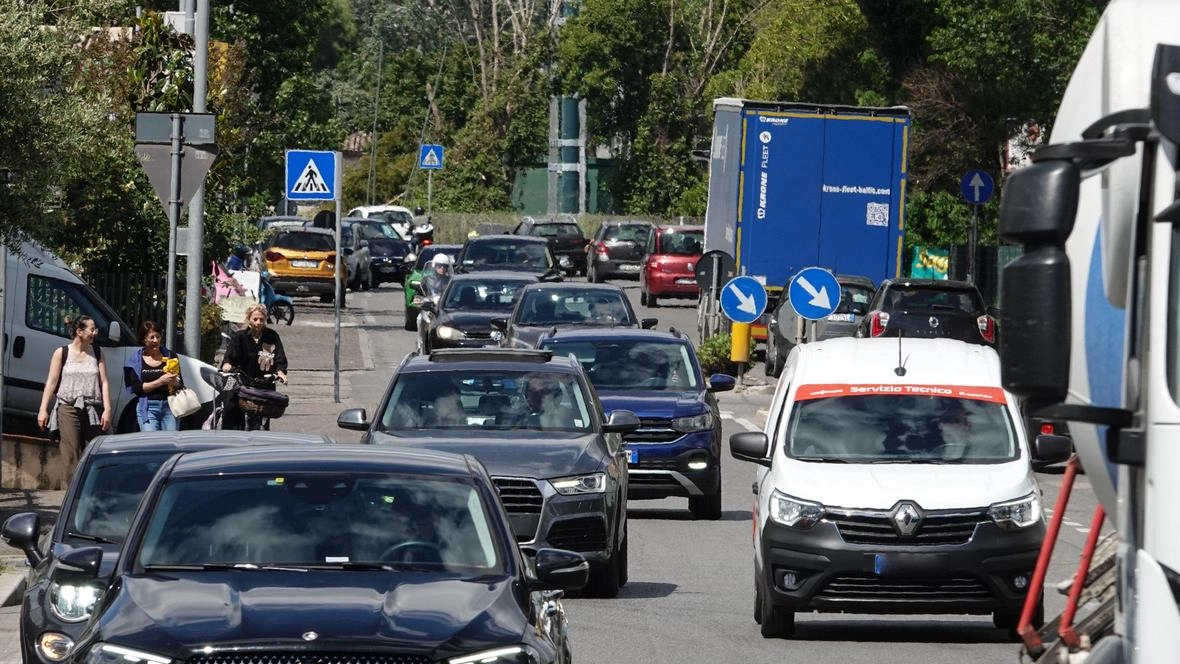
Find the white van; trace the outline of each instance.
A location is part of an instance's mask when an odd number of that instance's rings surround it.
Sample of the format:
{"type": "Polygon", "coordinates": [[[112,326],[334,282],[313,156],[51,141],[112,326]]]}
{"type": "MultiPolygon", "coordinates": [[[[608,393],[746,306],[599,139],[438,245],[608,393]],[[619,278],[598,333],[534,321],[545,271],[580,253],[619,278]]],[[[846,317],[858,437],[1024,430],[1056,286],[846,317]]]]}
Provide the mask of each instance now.
{"type": "MultiPolygon", "coordinates": [[[[111,418],[118,433],[138,430],[135,412],[136,396],[126,394],[122,367],[128,357],[140,348],[135,332],[80,278],[66,267],[56,256],[31,242],[22,244],[21,256],[7,250],[5,281],[3,369],[4,381],[4,416],[35,420],[39,410],[52,353],[69,342],[64,321],[67,316],[88,315],[94,319],[98,330],[96,342],[101,348],[108,375],[114,411],[111,418]]],[[[184,428],[196,428],[211,411],[214,391],[201,377],[201,368],[214,369],[209,365],[181,354],[182,375],[186,385],[197,392],[203,404],[202,410],[186,419],[184,428]]]]}
{"type": "MultiPolygon", "coordinates": [[[[758,464],[755,515],[755,616],[764,637],[792,637],[796,612],[993,614],[996,627],[1015,630],[1045,530],[1040,491],[1031,466],[1029,449],[1016,400],[1001,388],[999,357],[992,348],[949,339],[843,338],[797,346],[786,361],[763,432],[736,433],[730,440],[732,456],[758,464]]],[[[1069,455],[1069,438],[1041,435],[1035,445],[1040,456],[1057,458],[1069,455]]],[[[1034,622],[1043,622],[1043,603],[1034,622]]]]}

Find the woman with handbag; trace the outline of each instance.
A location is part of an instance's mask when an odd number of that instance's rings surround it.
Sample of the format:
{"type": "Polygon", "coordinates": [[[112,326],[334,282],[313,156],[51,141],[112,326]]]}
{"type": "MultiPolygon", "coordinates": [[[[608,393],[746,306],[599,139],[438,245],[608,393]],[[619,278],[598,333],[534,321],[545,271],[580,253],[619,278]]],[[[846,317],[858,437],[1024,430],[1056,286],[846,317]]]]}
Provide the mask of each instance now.
{"type": "Polygon", "coordinates": [[[173,373],[168,370],[168,360],[176,357],[175,353],[163,346],[161,331],[154,321],[144,321],[139,328],[139,340],[142,348],[128,357],[123,369],[125,386],[128,393],[139,397],[136,408],[137,421],[140,431],[176,431],[180,429],[178,419],[169,406],[169,398],[183,389],[183,382],[179,372],[173,373]]]}
{"type": "MultiPolygon", "coordinates": [[[[236,371],[242,373],[243,385],[273,389],[275,377],[286,385],[288,364],[281,340],[277,332],[267,326],[267,308],[258,302],[247,307],[245,316],[246,328],[238,331],[229,339],[221,368],[223,372],[236,371]]],[[[226,403],[222,424],[224,429],[240,429],[246,426],[244,414],[237,403],[231,402],[226,403]]]]}
{"type": "Polygon", "coordinates": [[[62,457],[72,472],[86,444],[100,433],[110,428],[111,403],[106,370],[100,350],[94,343],[97,332],[96,324],[90,316],[82,315],[73,320],[66,318],[65,323],[71,343],[54,350],[38,416],[38,425],[43,430],[48,429],[50,437],[59,437],[62,457]]]}

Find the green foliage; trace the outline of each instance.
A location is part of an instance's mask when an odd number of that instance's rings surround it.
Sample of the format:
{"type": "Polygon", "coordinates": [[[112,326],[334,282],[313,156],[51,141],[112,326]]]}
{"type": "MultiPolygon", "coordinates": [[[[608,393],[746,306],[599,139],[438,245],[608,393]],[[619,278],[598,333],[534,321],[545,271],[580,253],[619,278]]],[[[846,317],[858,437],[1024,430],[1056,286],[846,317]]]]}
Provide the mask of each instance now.
{"type": "MultiPolygon", "coordinates": [[[[726,333],[710,337],[698,346],[696,350],[703,374],[707,376],[714,373],[723,373],[734,375],[738,372],[739,364],[730,360],[732,347],[732,339],[730,334],[726,333]]],[[[750,360],[745,363],[744,368],[749,369],[753,363],[754,343],[751,338],[749,356],[750,360]]]]}
{"type": "Polygon", "coordinates": [[[221,344],[222,339],[221,334],[222,320],[220,307],[207,300],[203,300],[200,309],[201,318],[200,331],[201,336],[200,349],[201,360],[208,363],[214,363],[216,354],[221,344]]]}

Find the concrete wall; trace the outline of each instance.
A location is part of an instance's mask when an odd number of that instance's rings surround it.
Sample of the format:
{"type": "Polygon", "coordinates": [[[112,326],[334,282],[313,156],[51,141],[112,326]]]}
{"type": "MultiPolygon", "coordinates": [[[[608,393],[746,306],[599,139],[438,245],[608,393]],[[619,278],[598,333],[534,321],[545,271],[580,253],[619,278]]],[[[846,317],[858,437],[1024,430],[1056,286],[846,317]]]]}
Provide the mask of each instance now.
{"type": "Polygon", "coordinates": [[[57,444],[45,439],[5,434],[0,449],[0,487],[7,489],[46,490],[66,490],[74,468],[67,468],[57,444]]]}

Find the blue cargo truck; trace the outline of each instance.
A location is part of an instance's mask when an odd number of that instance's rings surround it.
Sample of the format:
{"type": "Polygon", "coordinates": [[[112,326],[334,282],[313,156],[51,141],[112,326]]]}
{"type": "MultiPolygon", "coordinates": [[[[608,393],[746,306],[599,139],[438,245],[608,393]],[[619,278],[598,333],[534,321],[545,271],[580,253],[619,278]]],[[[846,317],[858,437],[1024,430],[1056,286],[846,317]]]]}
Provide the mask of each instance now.
{"type": "MultiPolygon", "coordinates": [[[[722,250],[736,260],[737,273],[753,277],[766,287],[770,301],[766,309],[771,312],[788,280],[801,269],[817,265],[838,274],[863,275],[877,282],[901,274],[910,111],[904,107],[873,108],[721,98],[714,101],[715,121],[711,149],[704,250],[722,250]]],[[[725,330],[715,303],[705,294],[701,304],[701,337],[725,330]]],[[[765,341],[766,325],[754,324],[753,338],[765,341]]]]}

